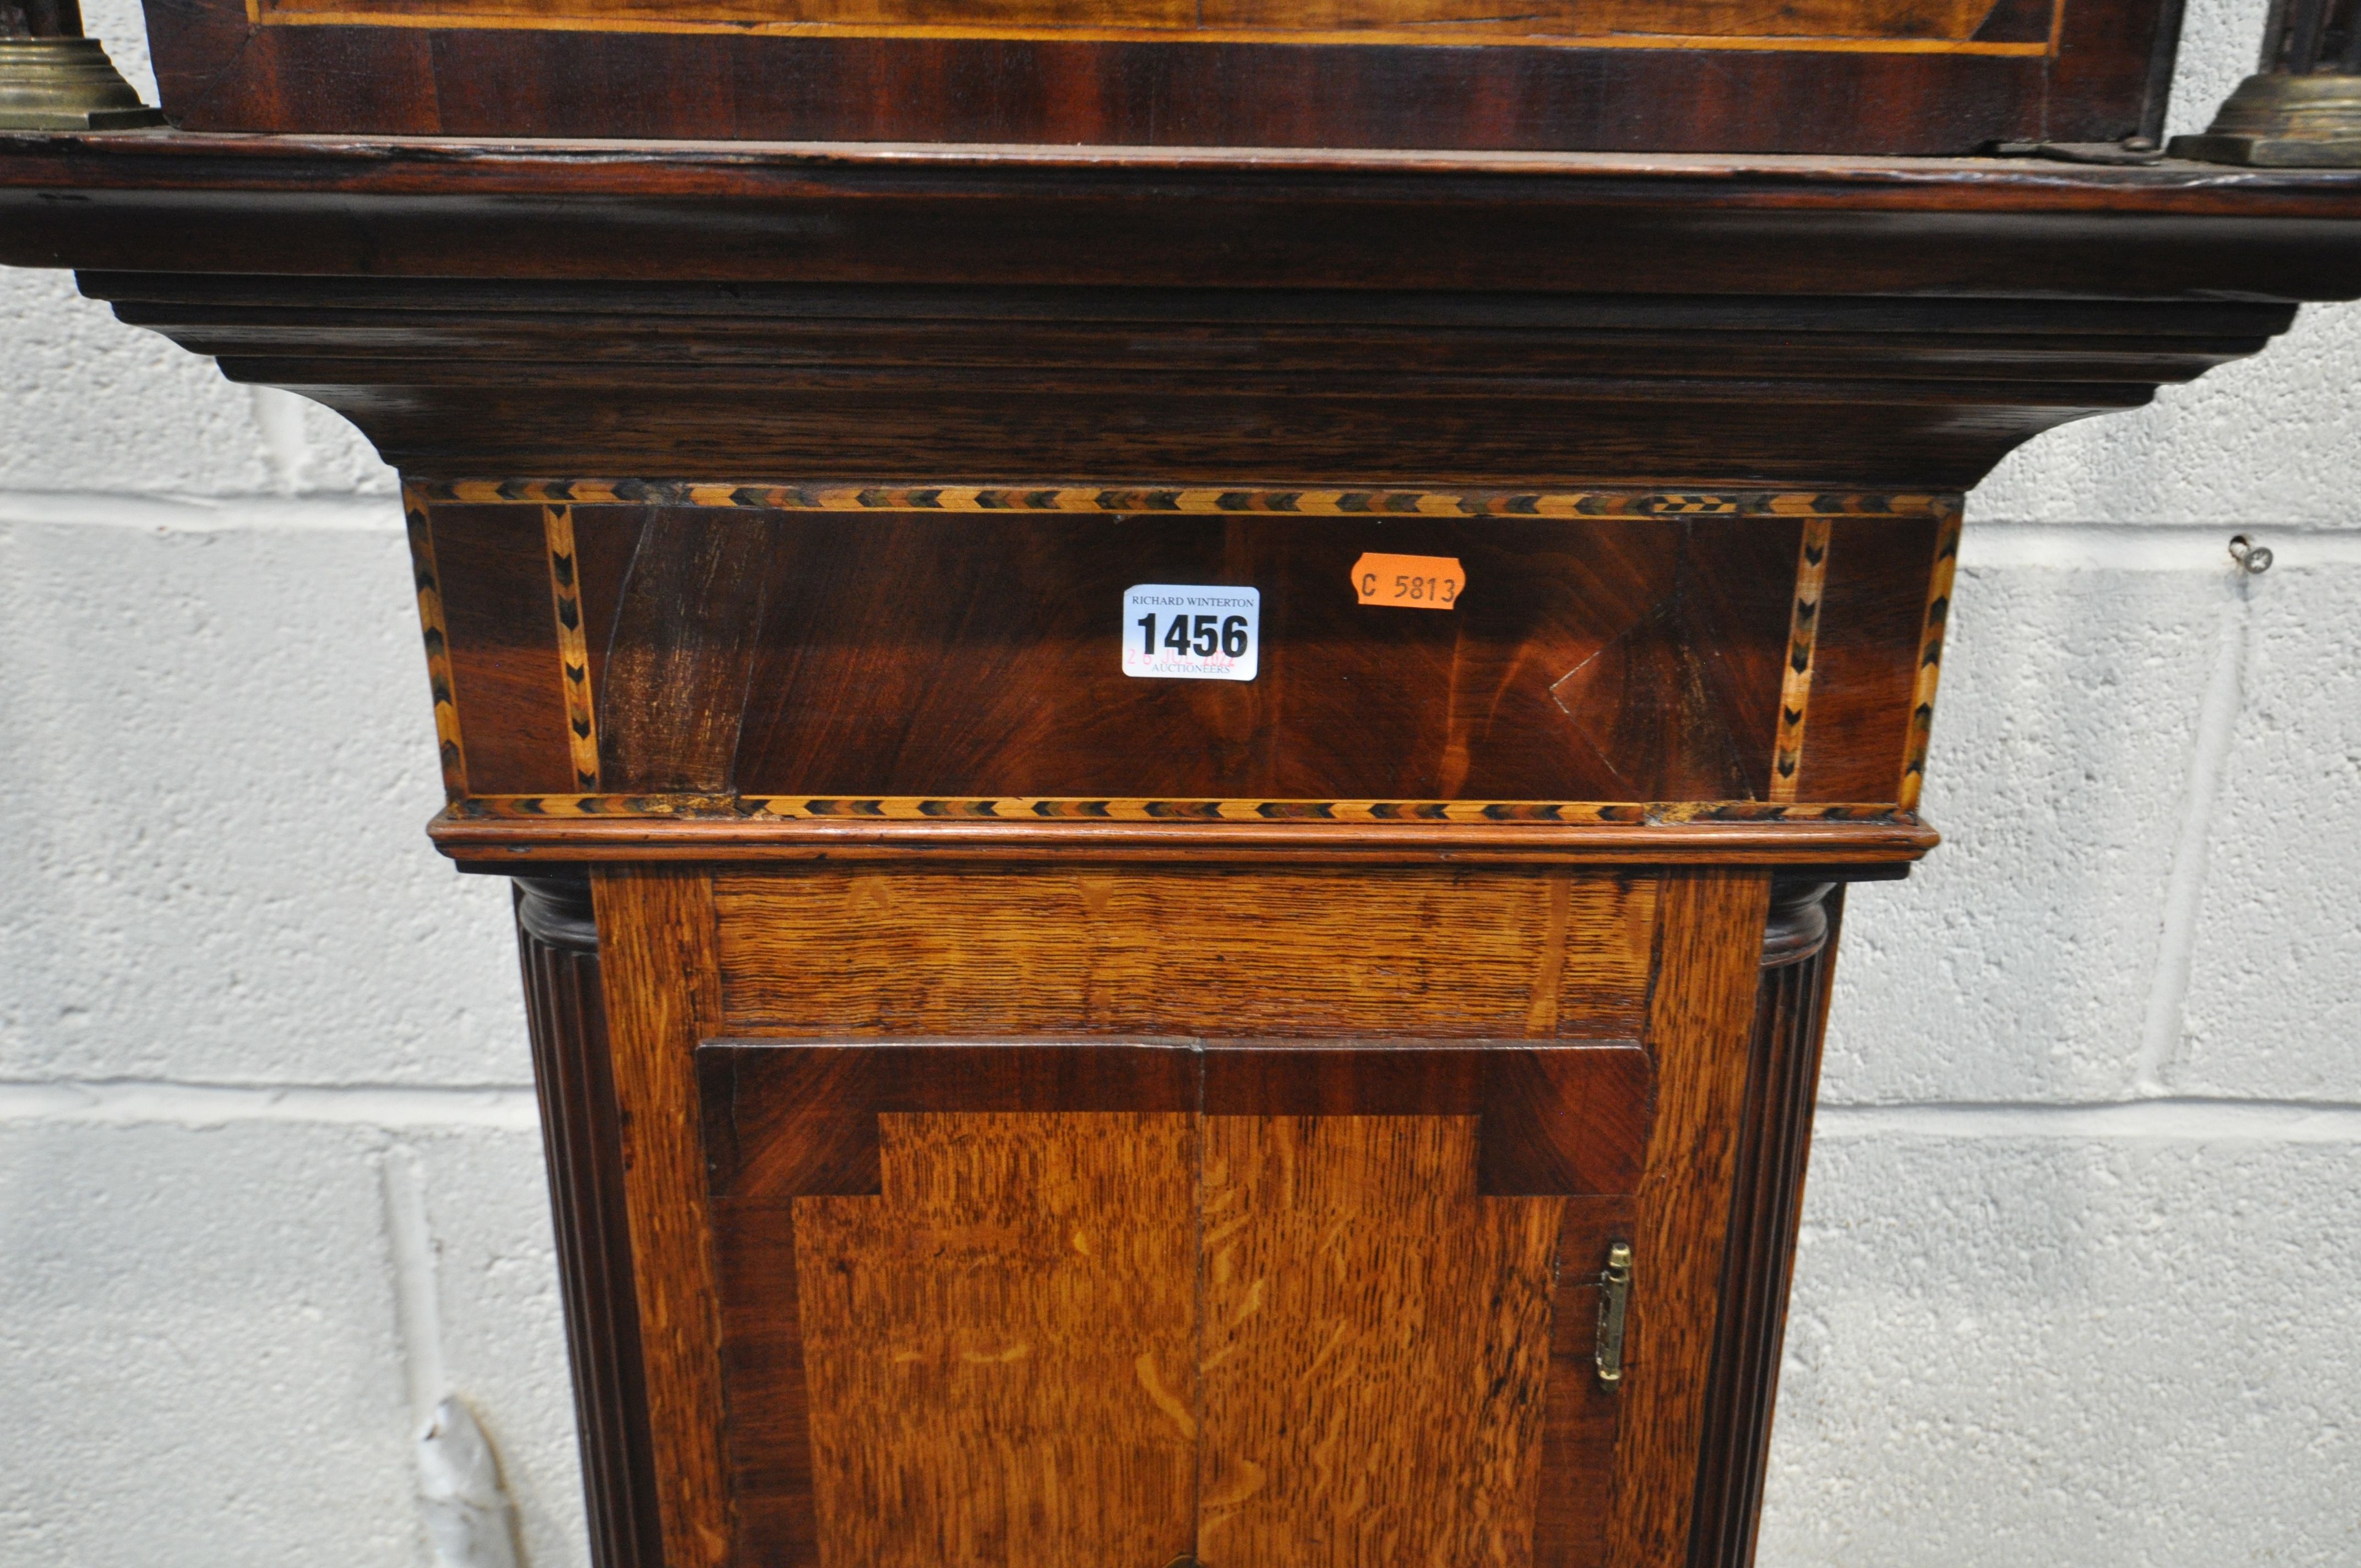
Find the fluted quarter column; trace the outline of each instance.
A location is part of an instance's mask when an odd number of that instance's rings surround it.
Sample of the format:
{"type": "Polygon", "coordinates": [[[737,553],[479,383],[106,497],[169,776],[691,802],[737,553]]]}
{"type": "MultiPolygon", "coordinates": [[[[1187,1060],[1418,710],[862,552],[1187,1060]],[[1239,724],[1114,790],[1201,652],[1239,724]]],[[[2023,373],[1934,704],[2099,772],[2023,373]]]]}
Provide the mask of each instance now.
{"type": "Polygon", "coordinates": [[[1774,883],[1749,1053],[1748,1086],[1741,1122],[1719,1317],[1691,1540],[1690,1568],[1746,1568],[1753,1555],[1838,934],[1844,886],[1805,874],[1774,883]]]}
{"type": "Polygon", "coordinates": [[[662,1564],[630,1238],[624,1207],[621,1157],[595,924],[588,875],[576,872],[514,878],[516,918],[546,1158],[594,1568],[660,1568],[662,1564]]]}

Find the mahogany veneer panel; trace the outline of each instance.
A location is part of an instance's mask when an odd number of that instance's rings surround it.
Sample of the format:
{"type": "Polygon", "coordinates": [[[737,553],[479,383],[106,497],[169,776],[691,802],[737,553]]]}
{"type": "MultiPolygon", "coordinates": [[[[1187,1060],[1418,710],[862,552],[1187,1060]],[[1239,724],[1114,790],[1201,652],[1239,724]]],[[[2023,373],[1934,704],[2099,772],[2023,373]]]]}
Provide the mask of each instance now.
{"type": "Polygon", "coordinates": [[[1671,41],[1677,38],[1893,38],[1963,41],[1979,35],[1995,6],[1992,0],[1553,0],[1506,18],[1481,0],[264,0],[257,8],[273,17],[324,12],[346,17],[516,17],[586,27],[600,22],[682,23],[930,25],[984,32],[1008,25],[1189,30],[1257,27],[1277,31],[1321,31],[1345,25],[1380,28],[1458,22],[1487,24],[1493,38],[1629,34],[1671,41]]]}
{"type": "Polygon", "coordinates": [[[1170,0],[1003,0],[950,7],[941,0],[805,0],[788,10],[741,0],[157,0],[148,26],[167,113],[191,129],[476,135],[1165,145],[1696,149],[1965,153],[1998,138],[2114,138],[2152,124],[2162,110],[2154,45],[2178,23],[2167,0],[1838,0],[1779,5],[1570,0],[1509,16],[1463,0],[1218,0],[1177,10],[1170,0]]]}
{"type": "MultiPolygon", "coordinates": [[[[886,811],[862,802],[898,798],[920,815],[976,815],[998,801],[1192,801],[1202,816],[1224,802],[1763,802],[1869,812],[1899,798],[1936,549],[1953,521],[1938,508],[1846,518],[1676,514],[1722,498],[1665,498],[1675,515],[1519,517],[1554,498],[1347,495],[1342,515],[1268,515],[1299,492],[1190,492],[1238,513],[1180,514],[1159,494],[1108,492],[1100,510],[1041,512],[1042,491],[1007,492],[1033,516],[970,512],[895,510],[895,490],[858,510],[412,500],[445,577],[445,608],[467,811],[678,811],[726,800],[774,817],[886,811]],[[1122,592],[1141,581],[1254,585],[1261,592],[1261,671],[1252,683],[1135,680],[1120,671],[1122,592]],[[1365,550],[1455,557],[1469,585],[1447,613],[1413,613],[1356,602],[1349,568],[1365,550]],[[1474,505],[1510,512],[1477,518],[1431,515],[1474,505]]],[[[614,491],[588,484],[514,486],[526,491],[614,491]]]]}
{"type": "Polygon", "coordinates": [[[467,752],[477,776],[517,781],[520,789],[566,792],[577,786],[566,753],[551,740],[563,737],[567,722],[552,607],[549,556],[541,511],[536,509],[486,509],[465,528],[448,528],[435,543],[454,699],[459,712],[499,716],[497,722],[477,723],[467,752]]]}
{"type": "Polygon", "coordinates": [[[1151,866],[1126,872],[1008,868],[967,871],[928,865],[724,875],[714,883],[723,1015],[731,1028],[800,1035],[1133,1033],[1497,1037],[1635,1034],[1645,1000],[1657,905],[1655,883],[1644,878],[1442,869],[1236,871],[1151,866]]]}
{"type": "MultiPolygon", "coordinates": [[[[830,516],[769,515],[752,527],[733,514],[668,509],[639,525],[647,559],[671,559],[667,539],[705,541],[761,618],[716,613],[712,674],[680,673],[674,689],[719,682],[708,703],[640,704],[630,690],[603,696],[602,707],[661,718],[743,705],[746,734],[726,782],[751,795],[1202,795],[1246,797],[1759,798],[1767,792],[1777,674],[1800,524],[1780,520],[1670,520],[1652,523],[1379,521],[1347,523],[1151,517],[1031,520],[1020,530],[917,516],[866,518],[854,533],[830,516]],[[1116,658],[1123,591],[1136,582],[1247,583],[1262,589],[1263,667],[1252,684],[1143,681],[1123,675],[1116,658]],[[1449,615],[1409,615],[1354,601],[1348,568],[1365,549],[1460,557],[1471,587],[1449,615]]],[[[632,756],[617,745],[609,786],[629,791],[722,787],[718,771],[686,785],[668,751],[632,756]]],[[[669,604],[665,582],[634,580],[624,606],[669,604]]],[[[634,525],[578,508],[577,533],[634,525]]],[[[632,646],[634,628],[618,624],[614,646],[632,646]]]]}
{"type": "Polygon", "coordinates": [[[1919,659],[1895,660],[1896,648],[1917,648],[1928,618],[1927,598],[1934,580],[1937,551],[1957,535],[1861,526],[1855,520],[1839,519],[1829,523],[1830,570],[1818,612],[1808,727],[1797,793],[1799,798],[1891,798],[1901,789],[1919,659]]]}

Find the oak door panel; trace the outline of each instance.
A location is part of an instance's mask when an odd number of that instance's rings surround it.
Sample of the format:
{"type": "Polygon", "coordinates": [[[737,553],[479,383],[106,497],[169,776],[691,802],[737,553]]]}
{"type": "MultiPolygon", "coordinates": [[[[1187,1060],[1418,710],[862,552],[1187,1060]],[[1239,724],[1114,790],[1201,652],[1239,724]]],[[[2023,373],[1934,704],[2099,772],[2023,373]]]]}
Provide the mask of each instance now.
{"type": "Polygon", "coordinates": [[[1189,1550],[1195,1467],[1193,1420],[1193,1054],[1166,1044],[1038,1046],[704,1046],[698,1053],[719,1279],[729,1465],[738,1502],[738,1563],[871,1568],[991,1563],[1016,1568],[1160,1568],[1189,1550]]]}
{"type": "Polygon", "coordinates": [[[1629,1235],[1653,1098],[1648,1057],[1633,1043],[1049,1041],[842,1043],[710,1041],[697,1051],[721,1299],[729,1462],[739,1510],[737,1561],[750,1564],[1006,1563],[1013,1568],[1163,1568],[1181,1558],[1248,1568],[1427,1563],[1584,1568],[1601,1560],[1619,1405],[1598,1390],[1587,1352],[1608,1243],[1629,1235]]]}

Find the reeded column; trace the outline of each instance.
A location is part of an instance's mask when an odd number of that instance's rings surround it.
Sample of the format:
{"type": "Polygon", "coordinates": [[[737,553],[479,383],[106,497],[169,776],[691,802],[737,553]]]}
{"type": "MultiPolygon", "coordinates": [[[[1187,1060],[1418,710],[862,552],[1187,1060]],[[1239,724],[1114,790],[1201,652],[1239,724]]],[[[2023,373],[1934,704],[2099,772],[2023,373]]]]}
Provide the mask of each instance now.
{"type": "Polygon", "coordinates": [[[551,1195],[594,1568],[660,1568],[662,1559],[630,1240],[623,1199],[621,1157],[596,929],[588,877],[579,872],[514,879],[516,920],[551,1195]]]}
{"type": "Polygon", "coordinates": [[[1843,896],[1841,883],[1782,878],[1774,885],[1749,1051],[1748,1082],[1739,1136],[1721,1296],[1689,1558],[1690,1568],[1744,1568],[1752,1562],[1843,896]]]}

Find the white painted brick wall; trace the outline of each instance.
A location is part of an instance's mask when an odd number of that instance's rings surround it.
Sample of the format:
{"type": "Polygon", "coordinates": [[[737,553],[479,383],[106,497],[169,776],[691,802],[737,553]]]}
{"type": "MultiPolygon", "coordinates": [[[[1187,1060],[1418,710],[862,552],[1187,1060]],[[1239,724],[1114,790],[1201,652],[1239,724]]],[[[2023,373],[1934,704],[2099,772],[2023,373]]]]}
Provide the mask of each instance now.
{"type": "MultiPolygon", "coordinates": [[[[1973,499],[1927,805],[1949,841],[1908,883],[1856,889],[1849,919],[1763,1541],[1764,1568],[2361,1563],[2361,308],[2310,309],[2281,344],[2141,411],[2055,432],[2007,461],[1973,499]],[[2241,582],[2222,547],[2240,529],[2273,545],[2273,571],[2241,582]]],[[[299,400],[234,387],[160,338],[122,327],[58,275],[0,271],[0,1560],[14,1568],[425,1563],[409,1431],[444,1392],[467,1397],[499,1451],[531,1568],[584,1563],[569,1404],[522,1028],[501,887],[450,872],[418,830],[438,799],[430,722],[390,478],[348,426],[299,400]]],[[[2262,0],[2193,0],[2175,127],[2199,124],[2252,57],[2262,0]]],[[[93,0],[87,15],[135,77],[146,62],[132,0],[93,0]]]]}

